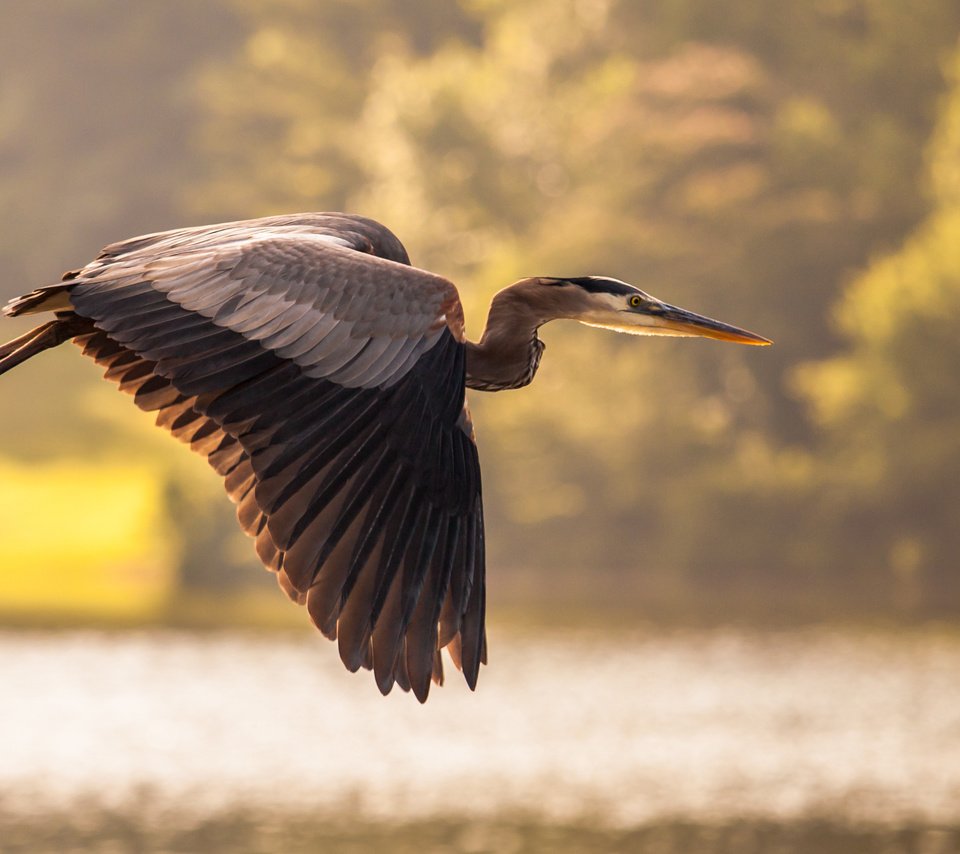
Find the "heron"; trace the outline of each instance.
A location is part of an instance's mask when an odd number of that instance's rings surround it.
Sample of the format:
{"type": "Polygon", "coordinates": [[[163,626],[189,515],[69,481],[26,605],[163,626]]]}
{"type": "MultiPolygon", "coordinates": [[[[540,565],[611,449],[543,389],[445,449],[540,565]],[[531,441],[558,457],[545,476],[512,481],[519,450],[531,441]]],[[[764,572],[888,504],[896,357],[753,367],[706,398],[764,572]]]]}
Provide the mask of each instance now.
{"type": "Polygon", "coordinates": [[[320,633],[336,642],[345,668],[371,670],[383,695],[397,685],[425,703],[432,682],[443,683],[443,648],[473,691],[487,655],[485,620],[485,540],[479,457],[465,390],[494,391],[522,388],[534,379],[544,351],[538,328],[558,318],[636,335],[697,336],[750,345],[768,345],[764,337],[668,304],[625,282],[601,276],[523,278],[494,295],[480,340],[467,340],[459,291],[448,279],[411,265],[406,249],[390,230],[369,218],[345,213],[301,213],[151,233],[107,245],[90,263],[5,305],[8,317],[51,312],[53,318],[0,348],[0,375],[42,351],[72,339],[140,409],[156,413],[156,423],[205,458],[224,483],[242,530],[254,540],[256,553],[289,598],[304,607],[320,633]]]}

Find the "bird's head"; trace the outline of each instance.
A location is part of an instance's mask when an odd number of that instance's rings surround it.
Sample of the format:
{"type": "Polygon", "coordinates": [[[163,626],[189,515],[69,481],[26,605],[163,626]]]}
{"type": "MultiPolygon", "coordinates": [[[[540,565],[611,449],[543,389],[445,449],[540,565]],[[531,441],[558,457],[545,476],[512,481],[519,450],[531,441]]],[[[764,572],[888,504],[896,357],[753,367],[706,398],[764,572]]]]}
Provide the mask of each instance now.
{"type": "Polygon", "coordinates": [[[712,338],[737,343],[763,346],[771,344],[770,340],[745,330],[666,303],[629,284],[612,278],[590,276],[574,278],[541,278],[533,280],[542,288],[541,293],[555,308],[555,317],[573,319],[588,325],[636,335],[691,336],[712,338]]]}

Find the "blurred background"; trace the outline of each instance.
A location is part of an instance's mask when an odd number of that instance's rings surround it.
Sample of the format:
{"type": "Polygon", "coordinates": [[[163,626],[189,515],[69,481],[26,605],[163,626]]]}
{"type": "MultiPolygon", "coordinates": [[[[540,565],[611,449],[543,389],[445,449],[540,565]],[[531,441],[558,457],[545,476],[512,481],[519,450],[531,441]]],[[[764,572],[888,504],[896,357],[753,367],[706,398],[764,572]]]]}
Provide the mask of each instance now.
{"type": "MultiPolygon", "coordinates": [[[[814,0],[760,4],[739,0],[231,0],[124,3],[119,0],[4,0],[0,19],[0,298],[53,282],[115,239],[177,226],[302,210],[350,210],[382,220],[402,238],[414,262],[458,283],[474,338],[493,292],[522,276],[608,274],[662,298],[774,338],[772,349],[603,334],[572,323],[546,327],[547,352],[535,384],[521,392],[470,397],[484,466],[491,657],[476,696],[450,683],[421,708],[408,696],[380,698],[371,680],[342,673],[335,651],[279,593],[237,527],[219,481],[66,345],[2,377],[0,407],[0,850],[915,851],[960,851],[960,99],[960,7],[955,0],[814,0]]],[[[30,326],[6,320],[3,340],[30,326]]]]}

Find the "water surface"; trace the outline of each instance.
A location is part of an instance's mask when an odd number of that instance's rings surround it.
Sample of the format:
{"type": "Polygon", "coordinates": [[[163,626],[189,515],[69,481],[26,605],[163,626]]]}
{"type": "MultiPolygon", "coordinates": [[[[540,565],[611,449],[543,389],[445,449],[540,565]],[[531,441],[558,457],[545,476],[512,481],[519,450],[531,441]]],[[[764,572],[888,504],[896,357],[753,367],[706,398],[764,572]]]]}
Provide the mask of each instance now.
{"type": "Polygon", "coordinates": [[[9,818],[99,810],[163,822],[165,816],[210,816],[243,810],[383,822],[518,817],[530,821],[622,829],[662,822],[709,824],[826,821],[875,826],[956,827],[960,814],[960,640],[946,633],[864,634],[837,631],[572,634],[532,635],[492,631],[490,666],[482,670],[479,690],[471,694],[456,673],[421,706],[408,694],[380,697],[370,675],[344,672],[332,645],[318,637],[175,633],[0,633],[0,812],[9,818]]]}

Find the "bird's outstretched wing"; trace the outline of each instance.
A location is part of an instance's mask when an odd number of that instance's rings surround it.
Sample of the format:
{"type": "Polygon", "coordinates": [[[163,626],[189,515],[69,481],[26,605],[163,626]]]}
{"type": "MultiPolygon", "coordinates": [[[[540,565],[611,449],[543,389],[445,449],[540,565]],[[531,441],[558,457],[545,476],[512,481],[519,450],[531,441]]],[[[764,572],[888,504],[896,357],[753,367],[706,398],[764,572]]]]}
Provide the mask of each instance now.
{"type": "Polygon", "coordinates": [[[438,650],[446,645],[472,688],[484,658],[484,543],[479,464],[464,398],[465,372],[461,306],[452,283],[409,265],[403,247],[387,229],[361,217],[310,214],[183,230],[138,238],[107,247],[97,260],[69,275],[49,302],[92,322],[89,333],[76,339],[144,409],[158,411],[157,422],[201,452],[224,478],[243,530],[256,539],[256,551],[290,597],[306,606],[315,625],[337,642],[347,668],[372,667],[380,690],[387,693],[395,682],[425,700],[431,679],[442,679],[438,650]]]}

